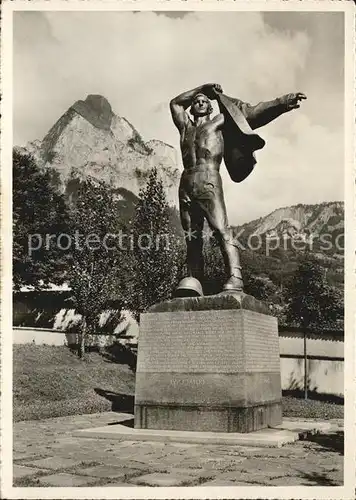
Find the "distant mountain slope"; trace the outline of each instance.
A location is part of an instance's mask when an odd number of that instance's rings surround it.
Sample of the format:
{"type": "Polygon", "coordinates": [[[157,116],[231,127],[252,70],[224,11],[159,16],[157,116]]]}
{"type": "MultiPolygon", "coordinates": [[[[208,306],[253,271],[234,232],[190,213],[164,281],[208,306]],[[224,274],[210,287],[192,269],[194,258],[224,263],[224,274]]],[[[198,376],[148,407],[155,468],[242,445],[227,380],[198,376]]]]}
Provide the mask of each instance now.
{"type": "Polygon", "coordinates": [[[321,204],[307,205],[299,204],[294,206],[279,208],[266,216],[247,223],[238,227],[251,235],[265,235],[268,237],[282,237],[283,235],[296,236],[298,235],[303,238],[308,238],[311,236],[319,236],[324,233],[328,233],[335,232],[342,233],[344,229],[344,206],[343,202],[326,202],[321,204]]]}
{"type": "Polygon", "coordinates": [[[265,216],[234,228],[235,235],[247,251],[242,251],[242,259],[253,274],[269,276],[276,284],[282,284],[296,268],[298,257],[302,251],[308,251],[317,258],[332,285],[343,287],[344,261],[344,203],[338,201],[309,205],[300,204],[293,206],[280,208],[265,216]]]}

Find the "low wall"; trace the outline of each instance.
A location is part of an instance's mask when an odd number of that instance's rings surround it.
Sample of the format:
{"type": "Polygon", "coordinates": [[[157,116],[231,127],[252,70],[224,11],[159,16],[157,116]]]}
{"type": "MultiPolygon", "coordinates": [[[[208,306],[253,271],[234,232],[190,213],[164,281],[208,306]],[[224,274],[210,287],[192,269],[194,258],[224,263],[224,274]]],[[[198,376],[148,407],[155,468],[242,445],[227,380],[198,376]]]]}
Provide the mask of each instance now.
{"type": "MultiPolygon", "coordinates": [[[[343,397],[344,393],[344,361],[308,359],[307,367],[308,379],[308,389],[319,394],[326,394],[336,396],[343,397]]],[[[304,391],[304,360],[300,358],[295,359],[291,358],[285,358],[281,357],[281,375],[282,389],[290,391],[304,391]]]]}
{"type": "MultiPolygon", "coordinates": [[[[68,345],[74,345],[78,344],[78,335],[74,332],[68,332],[43,328],[17,327],[13,327],[13,344],[16,345],[30,344],[35,345],[61,346],[68,345]]],[[[88,345],[100,347],[109,346],[113,344],[117,341],[121,341],[123,343],[137,345],[137,339],[134,337],[118,334],[106,335],[104,334],[90,335],[88,345]]]]}
{"type": "Polygon", "coordinates": [[[21,327],[19,328],[13,328],[13,344],[18,345],[27,344],[42,345],[59,346],[69,344],[73,339],[75,343],[76,334],[68,334],[66,333],[48,329],[32,328],[21,327]]]}
{"type": "MultiPolygon", "coordinates": [[[[306,341],[308,385],[309,390],[321,394],[325,394],[342,397],[344,393],[344,339],[342,331],[328,331],[316,333],[309,330],[306,341]]],[[[292,328],[280,327],[279,335],[282,389],[290,391],[300,391],[304,390],[304,336],[301,330],[292,328]]]]}
{"type": "MultiPolygon", "coordinates": [[[[308,372],[308,382],[309,390],[317,393],[342,397],[344,393],[344,345],[342,332],[326,332],[317,334],[309,333],[307,340],[308,372]]],[[[282,389],[288,391],[302,391],[304,387],[304,357],[303,353],[304,345],[303,336],[301,332],[294,329],[281,328],[279,332],[282,389]]],[[[51,329],[46,329],[23,327],[13,327],[13,344],[58,345],[76,344],[77,338],[75,333],[68,333],[51,329]]],[[[116,340],[123,337],[112,335],[105,335],[101,334],[95,336],[94,344],[102,346],[110,345],[116,340]]],[[[136,346],[136,342],[134,338],[131,345],[136,346]]]]}
{"type": "MultiPolygon", "coordinates": [[[[82,320],[81,315],[77,313],[71,304],[71,291],[54,292],[46,291],[36,291],[34,292],[18,292],[13,295],[13,311],[14,343],[20,344],[25,343],[56,345],[72,344],[76,343],[76,333],[79,329],[82,320]]],[[[97,332],[102,335],[98,341],[102,345],[112,342],[118,337],[125,337],[137,342],[138,332],[138,325],[130,311],[114,309],[103,310],[98,317],[97,332]]]]}

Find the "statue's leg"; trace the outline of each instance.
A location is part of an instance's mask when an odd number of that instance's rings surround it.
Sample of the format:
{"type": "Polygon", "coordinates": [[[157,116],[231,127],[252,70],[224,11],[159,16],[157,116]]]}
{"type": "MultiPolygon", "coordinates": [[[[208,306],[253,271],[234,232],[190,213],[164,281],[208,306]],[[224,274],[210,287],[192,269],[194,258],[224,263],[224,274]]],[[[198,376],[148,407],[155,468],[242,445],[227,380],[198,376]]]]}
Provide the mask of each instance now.
{"type": "Polygon", "coordinates": [[[185,237],[187,252],[186,260],[187,268],[187,274],[201,281],[203,278],[203,270],[204,266],[203,259],[203,244],[202,233],[204,221],[204,215],[199,205],[193,202],[186,197],[180,196],[180,210],[181,222],[185,237]]]}
{"type": "Polygon", "coordinates": [[[210,178],[209,183],[214,188],[209,190],[199,202],[211,229],[215,234],[220,246],[226,269],[228,275],[228,279],[224,286],[225,290],[243,290],[243,285],[239,253],[237,244],[234,241],[231,229],[228,225],[227,215],[220,176],[217,171],[214,181],[210,178]]]}

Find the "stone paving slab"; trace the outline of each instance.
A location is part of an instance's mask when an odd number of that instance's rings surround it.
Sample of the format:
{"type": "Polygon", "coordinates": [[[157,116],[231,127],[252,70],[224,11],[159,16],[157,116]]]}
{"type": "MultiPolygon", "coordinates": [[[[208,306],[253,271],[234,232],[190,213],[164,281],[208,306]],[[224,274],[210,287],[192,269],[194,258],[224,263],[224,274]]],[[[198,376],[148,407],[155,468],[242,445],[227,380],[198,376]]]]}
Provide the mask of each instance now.
{"type": "Polygon", "coordinates": [[[292,486],[290,487],[299,486],[317,486],[321,484],[317,483],[312,483],[310,482],[306,479],[302,477],[294,476],[282,476],[284,477],[279,477],[272,479],[268,482],[268,485],[273,486],[292,486]]]}
{"type": "Polygon", "coordinates": [[[205,459],[199,460],[193,458],[182,461],[182,464],[187,468],[196,468],[198,464],[198,467],[202,469],[209,471],[228,471],[236,469],[237,464],[243,463],[247,459],[244,457],[236,457],[214,458],[213,457],[208,460],[205,459]]]}
{"type": "Polygon", "coordinates": [[[118,488],[118,487],[122,488],[129,487],[137,487],[137,485],[128,483],[112,482],[105,484],[101,484],[100,487],[106,487],[108,488],[113,487],[118,488]]]}
{"type": "Polygon", "coordinates": [[[321,422],[301,420],[284,420],[282,424],[275,427],[277,428],[296,432],[301,433],[309,432],[313,434],[319,432],[329,432],[333,427],[330,422],[321,422]]]}
{"type": "Polygon", "coordinates": [[[39,478],[39,483],[45,486],[69,487],[86,486],[97,482],[97,478],[93,478],[82,476],[78,476],[74,474],[62,473],[58,473],[56,474],[50,475],[39,478]]]}
{"type": "Polygon", "coordinates": [[[36,469],[36,468],[19,465],[14,465],[13,468],[13,477],[16,478],[20,478],[29,477],[39,473],[40,472],[47,472],[40,469],[36,469]]]}
{"type": "Polygon", "coordinates": [[[140,474],[141,473],[137,469],[133,469],[127,468],[121,466],[103,465],[92,467],[77,470],[76,474],[94,477],[105,478],[113,478],[117,480],[124,480],[133,476],[140,474]]]}
{"type": "Polygon", "coordinates": [[[155,473],[147,474],[133,479],[129,482],[135,483],[136,485],[149,486],[174,487],[191,485],[195,482],[199,482],[199,476],[194,478],[194,474],[182,473],[178,471],[172,471],[168,473],[155,473]]]}
{"type": "Polygon", "coordinates": [[[68,458],[64,458],[57,456],[53,456],[51,457],[45,458],[37,460],[33,460],[22,462],[33,467],[54,470],[67,469],[65,468],[75,467],[81,464],[82,461],[68,458]]]}
{"type": "Polygon", "coordinates": [[[28,463],[34,460],[38,460],[42,458],[47,458],[45,457],[51,456],[51,450],[49,447],[49,450],[45,453],[22,452],[18,453],[15,448],[15,450],[13,450],[13,460],[20,463],[28,463]]]}
{"type": "Polygon", "coordinates": [[[240,481],[235,482],[226,480],[226,479],[217,478],[215,479],[207,482],[201,485],[202,486],[228,486],[232,487],[245,486],[255,486],[253,485],[255,484],[246,482],[240,481]]]}
{"type": "Polygon", "coordinates": [[[286,476],[290,473],[290,469],[275,469],[271,469],[267,470],[263,469],[256,469],[250,468],[242,468],[238,471],[235,470],[233,471],[221,473],[217,476],[220,479],[234,482],[238,481],[249,482],[255,481],[254,482],[266,484],[272,479],[279,477],[286,476]]]}
{"type": "MultiPolygon", "coordinates": [[[[206,481],[211,480],[211,478],[216,475],[215,474],[212,470],[201,468],[184,467],[180,467],[178,468],[174,468],[174,471],[178,474],[194,476],[202,480],[206,481]]],[[[170,472],[172,471],[167,471],[170,472]]]]}

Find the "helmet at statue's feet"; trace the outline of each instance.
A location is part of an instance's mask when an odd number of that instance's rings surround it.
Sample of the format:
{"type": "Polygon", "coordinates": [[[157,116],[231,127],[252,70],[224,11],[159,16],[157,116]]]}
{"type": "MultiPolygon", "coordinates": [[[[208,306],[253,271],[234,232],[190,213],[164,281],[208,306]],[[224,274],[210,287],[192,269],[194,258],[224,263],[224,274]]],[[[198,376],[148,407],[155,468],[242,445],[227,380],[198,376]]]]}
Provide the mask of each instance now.
{"type": "Polygon", "coordinates": [[[203,296],[203,292],[201,284],[196,278],[192,277],[184,277],[179,283],[174,293],[174,297],[194,297],[203,296]]]}
{"type": "Polygon", "coordinates": [[[240,277],[232,275],[228,280],[223,286],[223,291],[237,291],[242,292],[243,290],[243,282],[242,277],[240,277]]]}

